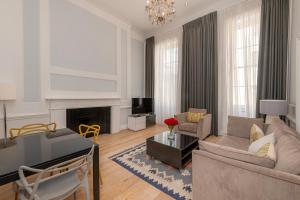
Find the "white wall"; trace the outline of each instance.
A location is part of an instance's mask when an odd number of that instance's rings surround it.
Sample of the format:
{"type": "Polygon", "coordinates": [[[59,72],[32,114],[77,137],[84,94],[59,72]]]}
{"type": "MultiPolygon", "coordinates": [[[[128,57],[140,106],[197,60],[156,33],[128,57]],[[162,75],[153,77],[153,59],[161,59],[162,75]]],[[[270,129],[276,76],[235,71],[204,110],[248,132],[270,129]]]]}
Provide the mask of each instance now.
{"type": "MultiPolygon", "coordinates": [[[[300,91],[298,88],[296,91],[296,128],[298,132],[299,134],[300,132],[300,101],[300,91]]],[[[296,74],[300,75],[300,38],[297,38],[296,43],[296,74]]],[[[296,81],[296,86],[298,86],[300,85],[300,81],[299,77],[296,81]]]]}
{"type": "MultiPolygon", "coordinates": [[[[28,123],[50,122],[50,114],[52,120],[58,120],[62,127],[66,125],[63,121],[63,111],[52,113],[48,108],[54,105],[57,98],[64,99],[77,99],[75,105],[85,105],[90,98],[95,99],[95,105],[102,105],[105,99],[114,98],[114,116],[120,127],[125,128],[126,117],[130,110],[131,86],[131,60],[143,60],[145,55],[132,53],[131,42],[138,34],[143,45],[144,37],[142,33],[133,32],[130,25],[115,17],[95,7],[83,0],[51,0],[51,5],[49,0],[26,0],[26,4],[19,0],[2,0],[0,4],[0,44],[0,83],[14,83],[17,88],[17,101],[8,102],[8,127],[18,127],[28,123]],[[93,30],[104,35],[109,28],[116,31],[113,38],[109,32],[101,38],[111,42],[106,44],[93,35],[93,30]],[[91,83],[107,84],[107,87],[88,87],[89,92],[84,89],[91,83]],[[65,83],[51,78],[51,76],[69,77],[65,83]],[[70,25],[69,17],[77,19],[70,25]],[[68,22],[68,30],[62,27],[68,22]],[[58,16],[65,20],[53,19],[58,16]],[[85,25],[90,22],[93,26],[85,25]]],[[[3,134],[2,112],[0,108],[0,138],[3,134]]],[[[145,70],[143,64],[134,66],[141,71],[145,70]]],[[[139,79],[136,85],[143,85],[143,79],[139,79]]],[[[63,103],[68,104],[68,100],[63,103]]],[[[109,103],[110,99],[105,101],[109,103]]]]}

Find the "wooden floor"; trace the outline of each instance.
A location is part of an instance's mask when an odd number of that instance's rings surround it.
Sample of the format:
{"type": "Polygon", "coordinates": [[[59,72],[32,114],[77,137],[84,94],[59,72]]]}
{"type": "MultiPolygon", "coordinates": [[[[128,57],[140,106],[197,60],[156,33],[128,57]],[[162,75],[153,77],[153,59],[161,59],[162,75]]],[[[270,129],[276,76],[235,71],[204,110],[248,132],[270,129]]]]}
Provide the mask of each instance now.
{"type": "MultiPolygon", "coordinates": [[[[166,127],[157,125],[155,126],[141,131],[135,132],[127,130],[121,131],[120,133],[108,135],[101,135],[97,140],[100,146],[100,169],[102,176],[104,182],[100,189],[101,196],[100,197],[101,200],[165,200],[173,199],[167,195],[131,173],[125,169],[109,159],[109,157],[128,148],[144,142],[146,138],[150,137],[166,129],[166,127]]],[[[13,185],[10,184],[0,187],[0,200],[7,200],[14,199],[14,194],[12,191],[12,186],[13,185]]],[[[77,199],[84,200],[84,194],[82,190],[77,193],[77,199]]],[[[211,137],[207,139],[214,142],[218,139],[215,137],[211,137]]],[[[92,193],[92,187],[91,189],[91,195],[92,193]]]]}

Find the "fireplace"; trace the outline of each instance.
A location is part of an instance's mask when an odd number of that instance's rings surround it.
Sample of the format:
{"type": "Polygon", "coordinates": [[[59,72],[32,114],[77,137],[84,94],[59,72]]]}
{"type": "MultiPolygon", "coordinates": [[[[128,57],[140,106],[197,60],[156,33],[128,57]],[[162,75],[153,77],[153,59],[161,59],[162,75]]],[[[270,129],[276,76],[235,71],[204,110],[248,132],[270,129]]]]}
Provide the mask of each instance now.
{"type": "MultiPolygon", "coordinates": [[[[109,107],[93,107],[91,108],[85,108],[67,109],[66,112],[66,116],[67,128],[69,128],[73,130],[78,133],[79,133],[79,126],[80,124],[93,125],[95,124],[100,125],[101,129],[100,134],[110,133],[111,131],[110,123],[111,121],[111,108],[109,107]]],[[[89,136],[87,137],[91,136],[93,135],[87,135],[89,136]]]]}

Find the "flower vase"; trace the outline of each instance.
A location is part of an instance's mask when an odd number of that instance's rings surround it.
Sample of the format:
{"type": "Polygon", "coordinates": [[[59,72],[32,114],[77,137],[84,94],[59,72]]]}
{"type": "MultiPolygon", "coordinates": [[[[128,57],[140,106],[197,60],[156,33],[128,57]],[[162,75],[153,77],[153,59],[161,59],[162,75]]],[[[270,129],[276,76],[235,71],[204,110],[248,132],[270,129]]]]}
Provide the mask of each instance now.
{"type": "Polygon", "coordinates": [[[175,135],[173,131],[173,128],[175,127],[169,127],[169,130],[168,139],[173,140],[175,139],[175,135]]]}

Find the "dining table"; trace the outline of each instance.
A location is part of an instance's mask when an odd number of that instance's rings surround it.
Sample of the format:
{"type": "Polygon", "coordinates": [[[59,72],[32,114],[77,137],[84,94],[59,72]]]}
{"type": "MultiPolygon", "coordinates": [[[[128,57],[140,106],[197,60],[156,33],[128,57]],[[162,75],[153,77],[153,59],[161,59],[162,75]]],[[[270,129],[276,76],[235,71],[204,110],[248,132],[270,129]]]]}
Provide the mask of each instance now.
{"type": "Polygon", "coordinates": [[[69,129],[65,128],[63,129],[58,129],[55,131],[37,133],[19,136],[13,139],[7,147],[0,148],[0,186],[6,184],[19,180],[18,170],[20,166],[26,166],[41,169],[45,169],[52,166],[87,154],[94,144],[93,164],[92,168],[93,168],[93,200],[100,200],[99,171],[99,146],[91,140],[81,136],[77,133],[69,129]]]}

